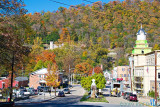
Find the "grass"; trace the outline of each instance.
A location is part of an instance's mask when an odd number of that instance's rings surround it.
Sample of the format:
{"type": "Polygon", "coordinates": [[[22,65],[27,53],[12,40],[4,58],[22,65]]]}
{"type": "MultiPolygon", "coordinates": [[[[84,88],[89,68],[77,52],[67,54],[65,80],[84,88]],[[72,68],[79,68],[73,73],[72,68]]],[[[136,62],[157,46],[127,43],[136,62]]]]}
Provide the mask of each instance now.
{"type": "Polygon", "coordinates": [[[80,101],[94,102],[104,102],[108,103],[108,102],[104,96],[103,95],[99,95],[99,98],[87,98],[88,95],[87,92],[86,92],[83,97],[82,97],[80,101]]]}

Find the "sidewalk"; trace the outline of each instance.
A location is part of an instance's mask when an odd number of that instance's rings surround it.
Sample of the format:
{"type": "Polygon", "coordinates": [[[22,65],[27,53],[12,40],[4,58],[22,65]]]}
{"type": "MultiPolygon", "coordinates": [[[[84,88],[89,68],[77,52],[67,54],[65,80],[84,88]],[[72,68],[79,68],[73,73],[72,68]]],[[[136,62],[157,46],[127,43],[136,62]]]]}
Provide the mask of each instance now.
{"type": "Polygon", "coordinates": [[[25,100],[16,101],[15,103],[35,103],[44,102],[55,98],[56,97],[53,92],[51,95],[49,93],[45,93],[44,95],[44,93],[41,95],[30,96],[30,98],[25,100]]]}
{"type": "MultiPolygon", "coordinates": [[[[153,107],[151,105],[151,101],[150,100],[155,98],[147,97],[140,97],[142,98],[138,98],[139,102],[140,103],[144,103],[142,104],[146,105],[153,107]]],[[[160,105],[160,101],[159,102],[158,100],[157,105],[160,105]]]]}

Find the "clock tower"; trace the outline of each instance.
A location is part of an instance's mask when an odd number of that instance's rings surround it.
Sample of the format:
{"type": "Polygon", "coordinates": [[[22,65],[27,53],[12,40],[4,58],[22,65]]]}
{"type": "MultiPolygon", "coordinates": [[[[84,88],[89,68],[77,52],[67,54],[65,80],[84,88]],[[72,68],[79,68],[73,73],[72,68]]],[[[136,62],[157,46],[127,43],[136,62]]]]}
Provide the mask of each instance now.
{"type": "Polygon", "coordinates": [[[145,54],[151,52],[152,47],[148,47],[148,44],[146,38],[147,33],[146,33],[142,27],[142,23],[141,25],[141,28],[140,29],[137,33],[137,39],[135,44],[136,44],[133,50],[132,49],[132,54],[145,54]]]}

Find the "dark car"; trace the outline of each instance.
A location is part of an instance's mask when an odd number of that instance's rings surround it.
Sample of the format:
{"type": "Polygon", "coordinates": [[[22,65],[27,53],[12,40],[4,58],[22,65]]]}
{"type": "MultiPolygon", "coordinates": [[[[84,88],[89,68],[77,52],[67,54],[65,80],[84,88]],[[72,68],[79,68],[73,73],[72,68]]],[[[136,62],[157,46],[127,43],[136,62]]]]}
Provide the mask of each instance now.
{"type": "Polygon", "coordinates": [[[137,96],[136,94],[130,94],[128,98],[129,101],[138,101],[137,96]]]}
{"type": "Polygon", "coordinates": [[[44,90],[44,86],[38,86],[37,88],[38,92],[43,92],[44,90]]]}
{"type": "Polygon", "coordinates": [[[34,94],[37,95],[38,94],[38,90],[36,89],[34,89],[34,94]]]}
{"type": "Polygon", "coordinates": [[[124,92],[123,97],[124,99],[128,99],[126,98],[131,94],[133,93],[131,92],[124,92]]]}
{"type": "Polygon", "coordinates": [[[58,93],[58,97],[65,97],[65,95],[63,91],[59,91],[58,93]]]}
{"type": "Polygon", "coordinates": [[[69,88],[66,88],[63,90],[65,94],[70,94],[70,92],[69,88]]]}
{"type": "Polygon", "coordinates": [[[49,87],[47,85],[46,87],[42,86],[38,86],[37,88],[38,92],[48,92],[49,91],[49,87]]]}
{"type": "Polygon", "coordinates": [[[68,85],[68,88],[73,88],[73,86],[72,85],[68,85]]]}
{"type": "Polygon", "coordinates": [[[129,99],[129,98],[132,93],[128,92],[130,93],[128,93],[125,95],[125,99],[129,99]]]}

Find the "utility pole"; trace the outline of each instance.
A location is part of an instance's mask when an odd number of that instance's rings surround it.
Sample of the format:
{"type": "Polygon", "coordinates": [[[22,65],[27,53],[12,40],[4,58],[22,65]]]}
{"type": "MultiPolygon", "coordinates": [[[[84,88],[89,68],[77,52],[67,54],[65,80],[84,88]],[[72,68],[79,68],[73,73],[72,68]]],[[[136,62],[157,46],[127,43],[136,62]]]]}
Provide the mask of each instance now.
{"type": "Polygon", "coordinates": [[[155,51],[155,103],[156,107],[157,107],[157,51],[155,51]]]}
{"type": "Polygon", "coordinates": [[[12,100],[12,92],[13,82],[13,78],[14,66],[14,52],[13,50],[12,61],[12,68],[11,79],[10,92],[10,97],[9,102],[13,101],[12,100]]]}
{"type": "Polygon", "coordinates": [[[70,82],[70,64],[69,66],[69,84],[70,82]]]}

